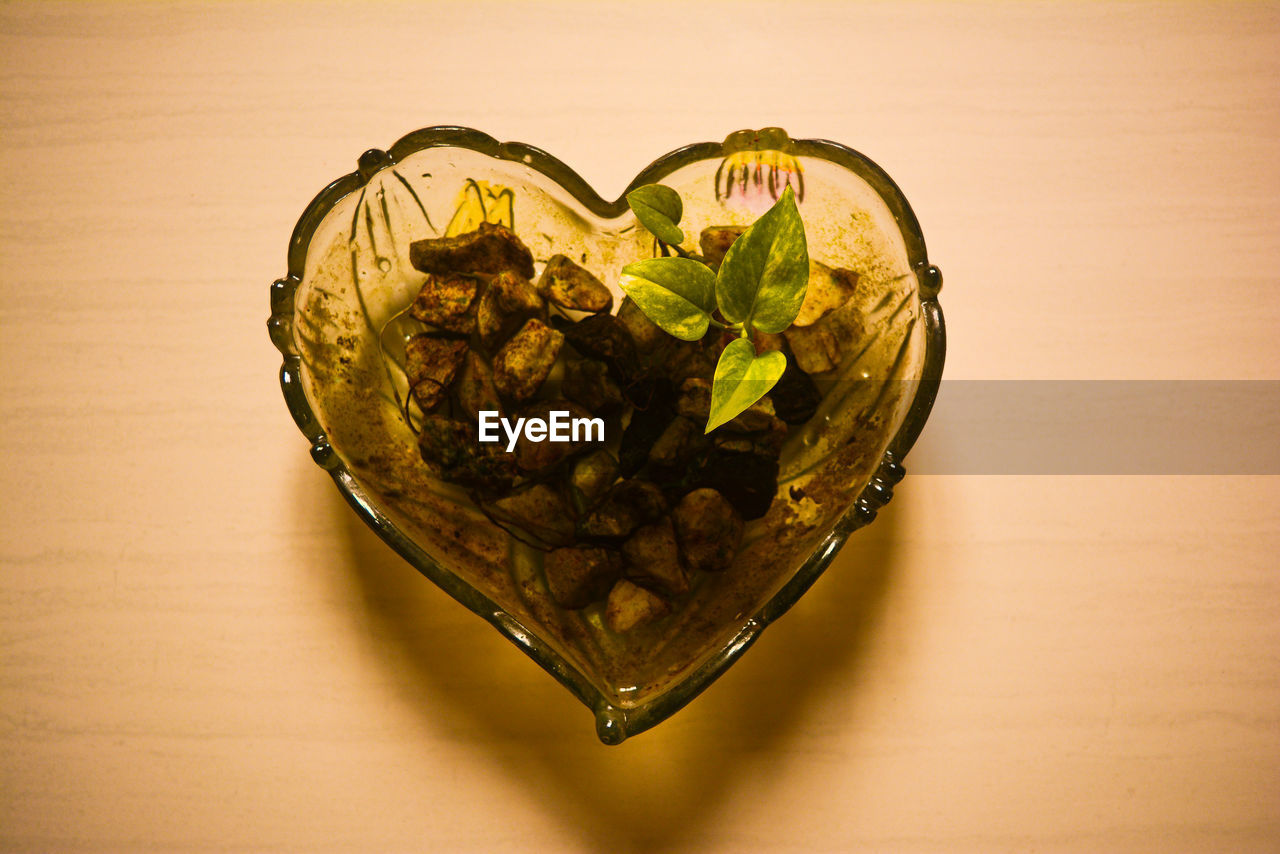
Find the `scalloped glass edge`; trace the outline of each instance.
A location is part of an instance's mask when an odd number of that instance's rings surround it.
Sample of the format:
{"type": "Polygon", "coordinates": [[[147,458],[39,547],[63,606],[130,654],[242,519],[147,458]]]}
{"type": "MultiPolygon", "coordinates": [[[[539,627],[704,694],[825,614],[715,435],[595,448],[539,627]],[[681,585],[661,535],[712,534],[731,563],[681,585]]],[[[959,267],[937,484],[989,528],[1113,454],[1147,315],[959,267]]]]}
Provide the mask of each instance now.
{"type": "Polygon", "coordinates": [[[292,335],[295,291],[302,281],[309,243],[317,226],[338,201],[367,184],[376,172],[426,148],[446,146],[468,149],[494,158],[521,163],[553,179],[589,211],[609,219],[627,212],[626,192],[642,184],[653,183],[691,163],[732,153],[724,143],[703,142],[682,147],[657,159],[639,173],[616,201],[606,201],[569,166],[536,147],[516,142],[502,142],[473,128],[437,126],[412,131],[386,150],[370,149],[360,156],[357,170],[333,181],[310,202],[296,224],[289,243],[286,276],[271,284],[268,329],[271,340],[283,357],[279,378],[286,403],[297,426],[311,444],[312,459],[329,473],[348,504],[389,545],[414,568],[470,610],[488,622],[562,684],[594,713],[598,737],[606,744],[616,744],[667,719],[698,696],[755,642],[763,630],[793,606],[830,564],[851,533],[872,522],[906,472],[901,463],[924,426],[938,392],[945,358],[945,325],[938,297],[942,282],[940,270],[928,262],[921,228],[903,193],[883,169],[857,151],[826,139],[790,139],[792,153],[830,161],[860,176],[881,196],[896,220],[918,281],[925,332],[925,363],[911,405],[874,474],[857,499],[786,584],[743,624],[737,633],[684,680],[651,701],[629,709],[614,705],[581,673],[537,635],[479,591],[444,568],[395,526],[367,495],[330,446],[300,383],[301,362],[292,335]]]}

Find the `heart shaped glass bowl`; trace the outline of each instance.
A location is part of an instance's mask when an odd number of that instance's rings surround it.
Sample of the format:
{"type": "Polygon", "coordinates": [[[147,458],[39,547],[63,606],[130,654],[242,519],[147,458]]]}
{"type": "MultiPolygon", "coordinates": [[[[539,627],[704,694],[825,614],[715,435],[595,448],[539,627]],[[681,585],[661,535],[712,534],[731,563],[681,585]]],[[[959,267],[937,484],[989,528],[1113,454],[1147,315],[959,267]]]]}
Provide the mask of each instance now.
{"type": "Polygon", "coordinates": [[[534,147],[503,142],[466,128],[434,127],[410,133],[386,151],[370,150],[359,158],[357,171],[335,180],[306,207],[291,238],[287,276],[271,286],[270,337],[284,357],[280,377],[286,402],[317,463],[328,471],[353,509],[410,564],[509,638],[593,710],[600,739],[612,744],[659,723],[689,702],[746,650],[768,624],[789,609],[822,572],[851,532],[872,520],[904,473],[900,463],[928,416],[942,372],[945,338],[938,296],[942,276],[927,262],[921,229],[900,190],[880,168],[850,148],[823,140],[792,140],[780,128],[737,132],[721,143],[694,144],[661,157],[641,172],[631,186],[662,182],[683,197],[686,236],[709,226],[750,224],[791,184],[797,193],[811,259],[858,273],[858,286],[848,306],[862,334],[836,343],[840,366],[820,377],[824,398],[814,418],[790,433],[780,460],[779,488],[766,516],[747,523],[743,546],[727,572],[702,574],[666,617],[621,634],[609,629],[598,604],[577,610],[561,609],[550,599],[540,554],[489,520],[462,490],[434,478],[420,457],[415,433],[405,417],[404,313],[425,280],[409,263],[410,242],[470,230],[485,221],[506,223],[528,245],[539,267],[557,252],[570,255],[615,290],[623,265],[655,254],[655,240],[637,223],[624,198],[606,202],[566,165],[534,147]]]}

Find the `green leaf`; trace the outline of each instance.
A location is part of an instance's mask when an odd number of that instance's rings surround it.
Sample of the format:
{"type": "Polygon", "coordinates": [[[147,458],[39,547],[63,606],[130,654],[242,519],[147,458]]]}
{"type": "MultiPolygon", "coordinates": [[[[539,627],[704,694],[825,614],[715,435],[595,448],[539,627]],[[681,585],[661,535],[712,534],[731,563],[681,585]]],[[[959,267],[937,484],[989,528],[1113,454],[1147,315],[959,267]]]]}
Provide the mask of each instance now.
{"type": "Polygon", "coordinates": [[[684,233],[678,226],[683,210],[682,200],[675,190],[660,184],[641,185],[627,194],[627,201],[639,221],[661,241],[670,245],[678,245],[684,241],[684,233]]]}
{"type": "Polygon", "coordinates": [[[731,245],[719,269],[716,292],[721,314],[732,323],[742,323],[766,333],[778,334],[793,323],[803,303],[808,282],[809,264],[805,234],[792,189],[788,186],[779,200],[731,245]]]}
{"type": "Polygon", "coordinates": [[[652,321],[669,334],[686,341],[697,341],[705,335],[715,306],[715,274],[705,265],[695,260],[676,257],[647,259],[627,265],[622,271],[620,287],[652,321]]]}
{"type": "Polygon", "coordinates": [[[705,432],[708,433],[739,415],[764,396],[779,380],[786,368],[786,358],[781,351],[770,351],[758,356],[749,340],[740,338],[731,342],[724,350],[718,362],[714,376],[709,417],[705,432]]]}

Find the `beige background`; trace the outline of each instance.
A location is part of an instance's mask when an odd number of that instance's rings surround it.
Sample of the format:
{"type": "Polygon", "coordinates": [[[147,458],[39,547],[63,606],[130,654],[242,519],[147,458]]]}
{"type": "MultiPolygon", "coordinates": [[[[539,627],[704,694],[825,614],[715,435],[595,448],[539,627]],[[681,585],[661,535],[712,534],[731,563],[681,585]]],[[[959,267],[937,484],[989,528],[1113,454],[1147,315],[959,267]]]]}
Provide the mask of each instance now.
{"type": "Polygon", "coordinates": [[[285,412],[265,327],[268,283],[284,272],[286,239],[307,201],[361,153],[423,125],[459,123],[550,150],[611,197],[648,161],[682,144],[769,124],[854,145],[885,167],[911,199],[947,281],[948,376],[962,378],[1280,378],[1280,12],[1275,5],[562,5],[7,5],[0,8],[0,487],[0,846],[7,850],[554,851],[1259,851],[1280,849],[1280,477],[908,477],[879,521],[856,536],[806,598],[700,699],[661,727],[615,749],[597,744],[588,712],[504,639],[409,569],[347,510],[285,412]]]}

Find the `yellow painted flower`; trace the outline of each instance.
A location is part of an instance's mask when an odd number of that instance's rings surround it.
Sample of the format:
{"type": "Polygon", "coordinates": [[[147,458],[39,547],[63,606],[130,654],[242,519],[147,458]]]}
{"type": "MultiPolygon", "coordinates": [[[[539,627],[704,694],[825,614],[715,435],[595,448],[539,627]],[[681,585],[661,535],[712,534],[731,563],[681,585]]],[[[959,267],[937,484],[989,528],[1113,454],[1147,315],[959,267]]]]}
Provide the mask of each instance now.
{"type": "Polygon", "coordinates": [[[508,187],[468,178],[459,194],[455,212],[446,229],[444,236],[449,237],[473,231],[483,223],[500,224],[514,231],[513,191],[508,187]]]}
{"type": "Polygon", "coordinates": [[[766,128],[756,131],[738,131],[725,140],[724,147],[728,153],[715,173],[715,191],[717,200],[733,204],[735,199],[750,211],[760,212],[772,206],[789,185],[793,188],[798,203],[804,200],[803,172],[798,160],[791,152],[791,140],[782,128],[766,128]]]}

